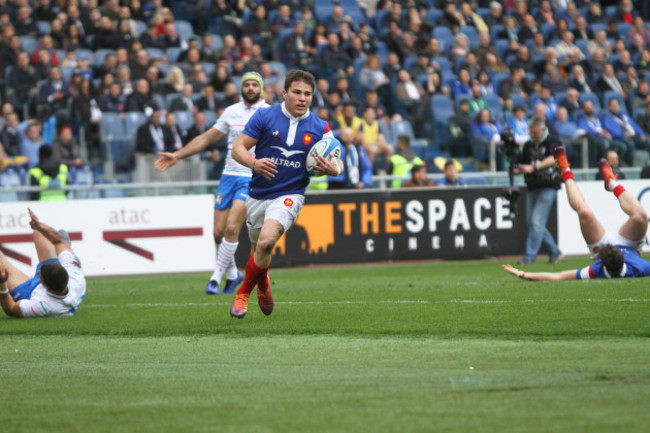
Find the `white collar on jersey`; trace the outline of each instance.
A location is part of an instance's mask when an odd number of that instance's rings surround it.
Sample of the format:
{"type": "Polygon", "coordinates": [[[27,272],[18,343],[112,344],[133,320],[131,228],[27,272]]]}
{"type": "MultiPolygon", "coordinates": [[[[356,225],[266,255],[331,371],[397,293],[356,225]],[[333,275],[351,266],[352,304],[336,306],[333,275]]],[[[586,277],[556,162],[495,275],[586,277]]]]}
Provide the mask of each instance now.
{"type": "MultiPolygon", "coordinates": [[[[625,277],[627,269],[626,268],[626,264],[624,263],[620,274],[619,276],[620,278],[625,277]]],[[[603,271],[606,277],[608,278],[612,278],[605,267],[603,265],[603,271]]]]}
{"type": "Polygon", "coordinates": [[[303,115],[299,117],[295,117],[288,112],[285,106],[285,102],[282,102],[281,107],[283,114],[291,120],[294,121],[300,121],[308,117],[310,113],[309,109],[304,115],[303,115]]]}
{"type": "Polygon", "coordinates": [[[260,99],[254,104],[249,106],[247,105],[242,101],[241,100],[243,107],[244,105],[244,109],[249,110],[255,110],[259,108],[261,108],[262,105],[265,104],[265,100],[264,99],[260,97],[260,99]]]}

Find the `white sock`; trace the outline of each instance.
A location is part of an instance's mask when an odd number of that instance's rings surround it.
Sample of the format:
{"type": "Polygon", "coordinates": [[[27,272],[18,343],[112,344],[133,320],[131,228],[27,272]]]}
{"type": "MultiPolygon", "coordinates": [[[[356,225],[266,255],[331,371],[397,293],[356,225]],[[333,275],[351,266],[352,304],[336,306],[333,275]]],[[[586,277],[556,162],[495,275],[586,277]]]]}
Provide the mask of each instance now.
{"type": "Polygon", "coordinates": [[[226,276],[227,279],[232,280],[236,279],[238,274],[238,269],[233,259],[233,262],[229,268],[227,269],[226,276]]]}
{"type": "Polygon", "coordinates": [[[211,279],[220,282],[224,272],[229,268],[234,261],[234,255],[237,249],[238,243],[231,243],[225,240],[223,240],[217,254],[217,265],[211,279]]]}
{"type": "Polygon", "coordinates": [[[608,185],[607,189],[610,191],[612,191],[619,185],[617,181],[614,179],[610,179],[608,185]]]}

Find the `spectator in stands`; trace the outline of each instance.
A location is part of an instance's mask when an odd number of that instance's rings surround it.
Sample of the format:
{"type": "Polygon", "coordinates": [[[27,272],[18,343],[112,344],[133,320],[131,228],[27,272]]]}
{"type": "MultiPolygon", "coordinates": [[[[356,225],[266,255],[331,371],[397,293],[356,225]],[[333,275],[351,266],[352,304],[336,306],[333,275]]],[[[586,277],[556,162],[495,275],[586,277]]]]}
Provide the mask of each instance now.
{"type": "Polygon", "coordinates": [[[473,80],[471,84],[471,95],[468,100],[469,106],[469,113],[471,118],[475,117],[478,112],[484,109],[490,110],[487,103],[483,97],[481,90],[480,84],[478,80],[473,80]]]}
{"type": "Polygon", "coordinates": [[[535,35],[540,33],[540,30],[534,18],[530,13],[524,16],[523,24],[519,30],[518,35],[518,40],[523,46],[528,40],[533,39],[535,35]]]}
{"type": "Polygon", "coordinates": [[[431,187],[435,186],[431,180],[427,178],[426,166],[422,165],[413,165],[411,171],[411,178],[402,184],[402,188],[425,187],[431,187]]]}
{"type": "MultiPolygon", "coordinates": [[[[610,110],[604,114],[602,118],[602,122],[603,128],[609,132],[615,141],[624,144],[625,148],[625,159],[629,166],[633,166],[634,149],[650,150],[648,137],[635,121],[626,114],[621,111],[618,99],[613,98],[609,100],[608,109],[610,110]]],[[[623,158],[623,152],[619,148],[619,152],[623,158]]]]}
{"type": "Polygon", "coordinates": [[[485,24],[491,28],[496,25],[501,25],[503,21],[504,17],[503,12],[503,7],[500,2],[496,1],[491,1],[489,4],[489,14],[484,17],[485,24]]]}
{"type": "Polygon", "coordinates": [[[396,98],[400,103],[406,105],[406,114],[413,125],[417,125],[418,121],[421,119],[428,104],[428,99],[425,97],[426,93],[421,85],[418,81],[414,81],[409,73],[405,69],[401,69],[398,75],[398,82],[394,90],[396,98]]]}
{"type": "Polygon", "coordinates": [[[313,57],[307,52],[308,45],[306,36],[304,23],[301,21],[296,21],[293,27],[293,32],[282,41],[281,57],[284,63],[290,65],[297,67],[301,67],[312,63],[313,57]]]}
{"type": "Polygon", "coordinates": [[[643,45],[647,46],[650,45],[650,31],[645,27],[645,23],[643,17],[637,15],[634,19],[634,23],[632,28],[630,30],[627,35],[627,39],[631,40],[637,35],[642,38],[643,45]]]}
{"type": "Polygon", "coordinates": [[[347,53],[347,52],[340,48],[339,38],[336,33],[328,33],[328,45],[323,50],[321,56],[321,67],[323,67],[327,70],[333,71],[335,73],[342,73],[350,75],[354,74],[354,69],[352,65],[352,60],[347,53]]]}
{"type": "Polygon", "coordinates": [[[151,20],[147,25],[146,31],[139,38],[144,48],[150,48],[165,49],[165,44],[164,39],[157,33],[157,29],[156,24],[151,20]]]}
{"type": "Polygon", "coordinates": [[[491,39],[489,33],[480,33],[479,36],[479,44],[471,51],[476,55],[478,63],[481,67],[485,67],[488,64],[487,55],[490,54],[494,55],[497,60],[502,63],[495,46],[492,44],[491,39]]]}
{"type": "Polygon", "coordinates": [[[216,96],[213,85],[206,85],[203,90],[201,97],[196,101],[196,107],[198,111],[216,111],[219,105],[219,102],[216,96]]]}
{"type": "Polygon", "coordinates": [[[650,134],[650,101],[648,101],[645,106],[646,110],[636,118],[637,123],[646,134],[650,134]]]}
{"type": "Polygon", "coordinates": [[[608,63],[604,65],[603,72],[596,84],[598,90],[601,94],[607,91],[615,91],[625,99],[625,93],[622,86],[620,82],[616,76],[612,64],[608,63]]]}
{"type": "Polygon", "coordinates": [[[593,57],[597,50],[602,50],[607,57],[612,52],[613,48],[611,44],[607,39],[607,31],[603,30],[596,31],[594,39],[590,40],[587,44],[587,55],[593,57]]]}
{"type": "MultiPolygon", "coordinates": [[[[586,131],[589,143],[590,164],[595,164],[600,158],[604,156],[606,150],[612,145],[612,137],[610,133],[602,127],[602,123],[597,115],[592,101],[586,100],[583,105],[583,113],[577,118],[577,126],[582,130],[586,131]]],[[[624,145],[618,145],[619,148],[624,145]]]]}
{"type": "Polygon", "coordinates": [[[461,25],[460,14],[457,10],[455,2],[447,0],[444,6],[443,13],[438,19],[436,23],[439,26],[444,26],[449,28],[454,34],[457,33],[458,29],[461,25]]]}
{"type": "MultiPolygon", "coordinates": [[[[7,38],[3,37],[0,46],[0,55],[2,60],[0,64],[1,77],[6,77],[6,71],[9,66],[14,66],[17,64],[17,60],[18,56],[21,51],[20,36],[14,35],[7,38]]],[[[12,27],[4,27],[6,29],[12,27]]]]}
{"type": "MultiPolygon", "coordinates": [[[[390,80],[383,71],[381,67],[381,61],[378,56],[372,54],[367,56],[366,60],[359,74],[359,82],[364,88],[374,90],[383,89],[390,84],[390,80]]],[[[382,90],[382,94],[385,94],[386,90],[382,90]]]]}
{"type": "Polygon", "coordinates": [[[561,41],[554,46],[555,53],[557,58],[568,57],[577,56],[571,60],[575,61],[582,61],[585,57],[577,46],[574,42],[574,35],[572,31],[567,28],[567,29],[563,31],[561,41]]]}
{"type": "Polygon", "coordinates": [[[569,117],[573,118],[575,113],[579,110],[582,110],[582,104],[579,98],[579,94],[577,90],[570,87],[566,92],[566,98],[559,104],[566,109],[569,117]]]}
{"type": "Polygon", "coordinates": [[[146,79],[138,79],[134,92],[127,96],[125,111],[135,111],[144,112],[145,107],[153,107],[156,105],[151,96],[150,91],[149,84],[146,79]]]}
{"type": "Polygon", "coordinates": [[[45,201],[62,201],[66,200],[66,192],[63,188],[66,186],[68,179],[68,167],[54,157],[52,147],[48,145],[42,145],[38,150],[38,164],[29,170],[29,186],[41,186],[41,191],[30,192],[30,199],[34,201],[38,200],[45,201]]]}
{"type": "Polygon", "coordinates": [[[549,0],[542,0],[539,5],[539,10],[536,16],[536,20],[539,25],[548,24],[556,25],[556,18],[549,0]]]}
{"type": "Polygon", "coordinates": [[[54,141],[52,145],[52,156],[54,160],[59,161],[69,167],[78,167],[83,165],[83,161],[81,157],[79,146],[73,136],[71,127],[67,125],[63,125],[60,129],[59,136],[54,141]]]}
{"type": "Polygon", "coordinates": [[[350,102],[346,102],[342,104],[342,108],[341,112],[336,115],[338,122],[342,128],[348,127],[352,129],[352,130],[355,135],[360,130],[361,126],[361,118],[356,115],[356,107],[354,103],[350,102]]]}
{"type": "Polygon", "coordinates": [[[193,94],[193,87],[191,83],[186,83],[183,89],[181,94],[171,102],[171,111],[183,111],[194,112],[196,107],[192,98],[193,94]]]}
{"type": "Polygon", "coordinates": [[[648,102],[650,102],[650,84],[644,79],[640,79],[638,82],[638,86],[635,92],[631,102],[631,107],[633,114],[637,109],[645,108],[648,102]]]}
{"type": "Polygon", "coordinates": [[[514,135],[515,141],[521,148],[530,138],[529,125],[529,121],[527,117],[525,107],[519,105],[515,107],[514,106],[513,115],[508,121],[507,124],[508,127],[512,128],[514,135]]]}
{"type": "Polygon", "coordinates": [[[414,165],[425,165],[424,161],[422,161],[410,147],[410,137],[402,135],[397,138],[397,150],[390,158],[390,160],[388,172],[394,176],[398,176],[401,178],[392,180],[392,188],[400,188],[404,180],[406,180],[414,165]]]}
{"type": "Polygon", "coordinates": [[[478,33],[489,33],[489,28],[479,14],[476,13],[472,8],[471,4],[467,2],[463,2],[461,5],[460,15],[459,19],[460,19],[461,26],[470,26],[475,28],[478,33]]]}
{"type": "Polygon", "coordinates": [[[555,129],[557,134],[560,138],[571,139],[582,137],[586,134],[585,130],[580,129],[575,122],[574,122],[569,118],[567,109],[563,106],[560,106],[557,110],[556,114],[556,118],[554,122],[555,129]]]}
{"type": "Polygon", "coordinates": [[[28,6],[23,6],[18,9],[14,24],[15,29],[17,36],[27,36],[38,37],[39,32],[36,20],[33,19],[32,14],[32,9],[28,6]]]}
{"type": "Polygon", "coordinates": [[[528,95],[533,92],[533,86],[527,78],[524,68],[518,67],[513,69],[511,77],[502,81],[499,91],[499,94],[503,100],[514,94],[528,99],[528,95]]]}
{"type": "Polygon", "coordinates": [[[520,68],[526,71],[534,72],[535,66],[535,62],[530,58],[528,49],[525,45],[521,45],[518,49],[514,60],[508,65],[512,71],[520,68]]]}
{"type": "Polygon", "coordinates": [[[633,66],[631,59],[630,52],[625,49],[619,52],[619,58],[613,62],[614,71],[617,76],[619,76],[625,73],[628,67],[633,66]]]}
{"type": "Polygon", "coordinates": [[[219,99],[219,104],[218,109],[225,108],[239,101],[240,92],[234,82],[228,82],[224,88],[224,97],[219,99]]]}
{"type": "MultiPolygon", "coordinates": [[[[611,149],[606,152],[605,157],[611,168],[614,175],[617,176],[617,180],[626,179],[625,173],[620,170],[620,164],[619,157],[615,149],[611,149]]],[[[602,174],[600,170],[596,173],[595,180],[602,180],[604,179],[602,174]]]]}
{"type": "Polygon", "coordinates": [[[41,118],[45,118],[50,116],[60,110],[66,108],[69,94],[69,85],[62,79],[61,70],[57,67],[53,67],[50,72],[49,78],[39,87],[39,93],[38,98],[39,102],[38,113],[41,118]]]}
{"type": "Polygon", "coordinates": [[[101,23],[100,27],[94,36],[92,46],[93,51],[96,51],[101,48],[104,48],[116,50],[121,46],[121,42],[120,38],[116,32],[113,23],[109,17],[103,16],[100,22],[101,23]]]}
{"type": "Polygon", "coordinates": [[[425,91],[430,95],[438,94],[442,94],[450,96],[450,90],[449,86],[443,84],[441,76],[438,71],[434,70],[426,76],[425,91]]]}
{"type": "Polygon", "coordinates": [[[589,23],[593,24],[595,23],[606,24],[608,20],[606,16],[603,12],[601,6],[599,2],[591,1],[589,4],[587,13],[586,18],[589,23]]]}
{"type": "Polygon", "coordinates": [[[125,111],[125,99],[121,92],[122,91],[121,87],[119,83],[114,83],[110,85],[108,93],[101,96],[98,101],[99,108],[104,112],[115,112],[117,113],[125,111]]]}
{"type": "Polygon", "coordinates": [[[176,114],[173,112],[167,112],[165,119],[165,124],[170,130],[173,137],[173,146],[175,150],[179,150],[188,142],[186,138],[188,132],[184,130],[177,124],[176,118],[176,114]]]}
{"type": "Polygon", "coordinates": [[[470,112],[469,103],[467,99],[462,99],[459,103],[455,111],[455,114],[449,118],[449,129],[450,133],[453,138],[449,146],[449,151],[452,156],[469,156],[472,152],[470,141],[472,117],[471,119],[470,112]]]}
{"type": "Polygon", "coordinates": [[[351,129],[346,127],[341,129],[339,136],[339,140],[344,148],[341,157],[345,166],[343,173],[336,177],[328,177],[328,190],[344,189],[348,188],[353,189],[357,189],[370,188],[373,169],[372,163],[363,146],[354,140],[354,135],[351,129]]]}
{"type": "Polygon", "coordinates": [[[616,10],[616,12],[613,18],[616,22],[623,22],[629,24],[633,24],[635,19],[639,16],[633,5],[632,0],[621,0],[620,5],[616,10]]]}
{"type": "Polygon", "coordinates": [[[464,33],[459,33],[454,36],[453,45],[450,50],[451,60],[452,62],[456,60],[456,58],[464,58],[470,50],[469,41],[468,37],[464,33]]]}
{"type": "Polygon", "coordinates": [[[455,80],[451,87],[451,94],[452,98],[457,99],[458,95],[471,95],[471,77],[469,71],[465,68],[461,68],[459,71],[457,80],[455,80]]]}
{"type": "Polygon", "coordinates": [[[148,69],[151,64],[151,61],[147,52],[145,49],[141,49],[136,52],[132,68],[131,76],[136,79],[146,78],[146,73],[148,69]]]}
{"type": "MultiPolygon", "coordinates": [[[[245,35],[250,36],[254,36],[259,38],[259,44],[263,47],[270,47],[270,41],[273,35],[273,31],[271,27],[271,23],[268,21],[267,16],[266,9],[263,3],[258,3],[254,10],[254,13],[245,26],[243,30],[245,35]]],[[[324,24],[322,28],[326,28],[324,24]]],[[[315,44],[311,45],[315,47],[315,44]]],[[[267,51],[266,55],[269,55],[267,51]]]]}
{"type": "Polygon", "coordinates": [[[26,162],[26,158],[21,153],[21,140],[20,133],[18,129],[19,123],[18,115],[14,112],[6,114],[6,123],[0,131],[0,170],[4,169],[7,164],[22,164],[26,162]]]}
{"type": "Polygon", "coordinates": [[[338,76],[335,81],[335,90],[339,93],[340,97],[342,103],[351,103],[358,107],[358,101],[354,92],[350,87],[348,78],[344,76],[338,76]]]}
{"type": "MultiPolygon", "coordinates": [[[[191,141],[195,138],[202,134],[212,126],[206,123],[206,116],[204,112],[198,111],[194,113],[194,123],[187,131],[185,135],[185,145],[191,141]]],[[[218,162],[217,160],[213,162],[218,162]]]]}
{"type": "Polygon", "coordinates": [[[435,184],[437,186],[465,186],[466,184],[463,180],[458,177],[458,167],[460,164],[454,160],[449,159],[445,161],[443,170],[444,174],[443,178],[436,181],[435,184]]]}
{"type": "Polygon", "coordinates": [[[370,107],[374,108],[378,121],[388,122],[390,120],[389,115],[387,108],[383,105],[378,96],[378,92],[373,90],[367,90],[365,94],[365,99],[363,104],[363,109],[370,107]]]}
{"type": "Polygon", "coordinates": [[[161,112],[156,108],[149,106],[144,111],[148,121],[139,127],[136,132],[135,151],[140,153],[156,155],[160,152],[174,152],[174,138],[171,129],[166,125],[161,124],[160,119],[161,112]]]}
{"type": "Polygon", "coordinates": [[[501,142],[501,131],[499,126],[492,118],[490,111],[485,108],[479,111],[472,123],[472,141],[474,152],[474,157],[479,161],[485,163],[490,163],[491,148],[496,148],[501,142]]]}
{"type": "Polygon", "coordinates": [[[29,102],[36,94],[36,84],[38,80],[36,73],[35,68],[30,65],[28,52],[21,51],[18,56],[17,64],[10,72],[8,83],[8,89],[11,89],[10,101],[18,112],[22,111],[24,104],[29,102]]]}
{"type": "Polygon", "coordinates": [[[359,143],[360,142],[373,162],[377,155],[384,155],[387,159],[394,153],[394,149],[392,145],[387,142],[384,136],[379,129],[379,124],[376,118],[376,110],[372,107],[368,106],[364,108],[358,133],[358,137],[355,138],[355,142],[359,143]]]}
{"type": "Polygon", "coordinates": [[[165,25],[165,33],[163,39],[165,49],[173,47],[184,49],[188,46],[187,42],[182,39],[179,34],[174,22],[166,22],[165,25]]]}
{"type": "Polygon", "coordinates": [[[575,65],[572,69],[572,73],[573,77],[568,83],[570,87],[576,89],[579,93],[594,92],[596,89],[595,85],[585,76],[583,67],[580,65],[575,65]]]}
{"type": "Polygon", "coordinates": [[[550,88],[543,86],[540,91],[538,96],[532,100],[531,104],[534,108],[538,104],[543,104],[546,109],[546,118],[552,122],[554,121],[556,113],[558,107],[557,103],[552,95],[550,88]]]}
{"type": "Polygon", "coordinates": [[[547,68],[545,76],[542,81],[542,86],[549,88],[552,94],[558,94],[563,93],[567,91],[569,87],[564,80],[561,74],[559,68],[554,67],[547,68]]]}
{"type": "Polygon", "coordinates": [[[18,131],[20,135],[20,154],[26,156],[29,167],[33,167],[37,165],[39,160],[39,148],[46,144],[42,136],[42,125],[40,121],[33,119],[28,121],[24,121],[18,125],[18,131]]]}
{"type": "Polygon", "coordinates": [[[624,97],[627,102],[633,99],[633,95],[637,92],[639,85],[639,80],[637,72],[635,66],[627,66],[625,73],[625,77],[621,83],[622,88],[624,93],[624,97]]]}
{"type": "Polygon", "coordinates": [[[586,40],[590,40],[594,38],[594,33],[588,25],[588,23],[584,16],[581,15],[576,18],[575,22],[575,26],[573,30],[574,40],[580,40],[578,39],[586,40]]]}

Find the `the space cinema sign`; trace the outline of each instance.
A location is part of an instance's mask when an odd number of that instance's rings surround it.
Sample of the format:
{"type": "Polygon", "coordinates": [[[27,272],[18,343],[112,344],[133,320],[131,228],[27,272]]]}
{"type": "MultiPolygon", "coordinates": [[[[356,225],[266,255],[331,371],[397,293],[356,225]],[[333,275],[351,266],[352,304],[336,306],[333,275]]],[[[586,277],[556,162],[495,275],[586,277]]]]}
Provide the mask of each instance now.
{"type": "MultiPolygon", "coordinates": [[[[415,189],[380,192],[309,195],[294,227],[278,242],[273,259],[274,266],[395,260],[440,259],[473,259],[493,256],[523,254],[527,229],[525,218],[525,189],[517,204],[517,213],[514,219],[510,216],[509,203],[503,196],[503,188],[484,188],[415,189]]],[[[239,262],[246,261],[248,240],[244,230],[239,250],[239,262]]],[[[557,230],[555,212],[551,212],[549,228],[555,237],[557,230]]]]}

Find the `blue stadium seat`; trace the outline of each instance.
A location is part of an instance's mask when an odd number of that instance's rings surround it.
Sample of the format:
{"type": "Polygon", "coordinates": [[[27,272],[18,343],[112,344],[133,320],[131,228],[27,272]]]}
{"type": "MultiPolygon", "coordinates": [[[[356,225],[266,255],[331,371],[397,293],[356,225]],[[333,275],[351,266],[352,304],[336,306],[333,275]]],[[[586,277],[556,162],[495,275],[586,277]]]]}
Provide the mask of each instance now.
{"type": "Polygon", "coordinates": [[[418,56],[408,56],[410,57],[406,57],[403,61],[403,67],[408,71],[410,71],[415,64],[416,64],[418,60],[418,56]]]}
{"type": "Polygon", "coordinates": [[[434,8],[430,8],[427,12],[427,21],[431,22],[435,24],[440,17],[442,16],[443,12],[441,9],[434,8]]]}
{"type": "Polygon", "coordinates": [[[505,59],[505,54],[508,48],[509,42],[509,40],[505,39],[498,39],[495,41],[493,41],[495,47],[500,58],[503,60],[505,59]]]}
{"type": "Polygon", "coordinates": [[[223,47],[223,39],[220,35],[216,34],[212,34],[211,36],[212,42],[212,49],[216,51],[220,51],[223,47]]]}
{"type": "Polygon", "coordinates": [[[174,93],[169,93],[164,96],[165,101],[164,107],[167,111],[171,110],[171,106],[173,101],[181,96],[181,92],[172,92],[174,93]]]}
{"type": "Polygon", "coordinates": [[[50,22],[48,21],[39,20],[38,22],[37,20],[37,25],[39,32],[40,35],[50,34],[50,22]]]}
{"type": "Polygon", "coordinates": [[[490,29],[490,34],[492,42],[493,41],[495,41],[500,38],[497,36],[506,28],[502,25],[498,24],[497,25],[493,25],[490,29]]]}
{"type": "Polygon", "coordinates": [[[37,40],[36,38],[32,36],[25,35],[19,37],[21,50],[26,51],[30,54],[30,56],[35,52],[37,45],[37,40]]]}
{"type": "Polygon", "coordinates": [[[208,110],[204,111],[204,112],[206,119],[206,125],[210,126],[214,125],[217,119],[217,116],[215,111],[208,110]]]}
{"type": "Polygon", "coordinates": [[[442,78],[446,78],[448,76],[453,75],[453,72],[451,64],[448,58],[440,56],[436,56],[431,59],[432,62],[436,62],[440,68],[441,74],[442,74],[442,78]]]}
{"type": "Polygon", "coordinates": [[[79,60],[87,60],[92,63],[94,63],[94,55],[93,51],[89,49],[77,48],[75,51],[75,55],[78,61],[79,60]]]}
{"type": "Polygon", "coordinates": [[[617,92],[612,90],[608,90],[603,93],[602,100],[602,105],[604,109],[608,109],[609,105],[609,101],[612,99],[617,99],[619,102],[621,112],[627,114],[628,112],[625,101],[621,94],[617,92]]]}
{"type": "Polygon", "coordinates": [[[629,32],[632,28],[633,27],[631,24],[623,22],[619,22],[617,25],[617,29],[619,38],[622,39],[626,40],[629,32]]]}
{"type": "Polygon", "coordinates": [[[607,31],[607,25],[604,23],[593,23],[589,24],[589,26],[590,30],[591,29],[594,34],[598,31],[603,30],[607,31]]]}
{"type": "Polygon", "coordinates": [[[167,59],[171,64],[176,63],[180,54],[183,50],[179,47],[168,47],[166,50],[166,55],[167,59]]]}
{"type": "Polygon", "coordinates": [[[194,125],[194,119],[191,113],[184,111],[174,111],[176,118],[177,124],[181,129],[186,131],[194,125]]]}
{"type": "Polygon", "coordinates": [[[137,111],[131,111],[125,113],[125,117],[124,119],[127,139],[132,141],[135,140],[135,136],[138,128],[143,124],[147,122],[146,116],[143,112],[137,111]]]}
{"type": "Polygon", "coordinates": [[[206,77],[209,79],[213,76],[216,70],[216,64],[212,62],[201,62],[201,64],[205,73],[206,77]]]}
{"type": "Polygon", "coordinates": [[[467,37],[470,43],[478,43],[478,33],[475,27],[471,26],[461,26],[459,29],[459,33],[465,34],[467,37]]]}
{"type": "Polygon", "coordinates": [[[159,48],[156,48],[150,47],[145,49],[149,58],[149,60],[158,59],[164,59],[165,57],[165,51],[159,48]]]}
{"type": "Polygon", "coordinates": [[[106,142],[126,139],[127,135],[123,119],[119,113],[104,112],[102,115],[100,122],[100,137],[101,141],[106,142]]]}
{"type": "Polygon", "coordinates": [[[175,20],[174,22],[179,35],[183,40],[187,42],[194,34],[194,30],[192,25],[188,21],[180,20],[175,20]]]}
{"type": "Polygon", "coordinates": [[[135,20],[134,23],[135,23],[136,37],[139,37],[146,31],[147,25],[144,21],[139,20],[135,20]]]}
{"type": "Polygon", "coordinates": [[[386,141],[394,146],[396,142],[395,143],[395,138],[393,135],[393,130],[391,124],[387,122],[379,121],[378,123],[379,127],[379,131],[384,137],[386,141]]]}
{"type": "Polygon", "coordinates": [[[98,49],[95,53],[95,59],[94,64],[98,66],[102,65],[105,60],[106,57],[110,54],[114,54],[115,52],[114,50],[110,49],[100,48],[102,49],[98,49]]]}
{"type": "Polygon", "coordinates": [[[3,189],[0,189],[0,202],[19,201],[19,194],[15,191],[8,191],[3,188],[13,188],[22,186],[19,174],[14,168],[8,168],[4,171],[0,172],[0,186],[3,189]]]}

